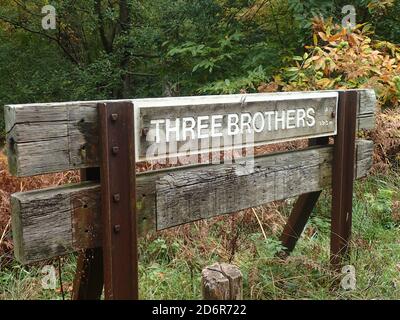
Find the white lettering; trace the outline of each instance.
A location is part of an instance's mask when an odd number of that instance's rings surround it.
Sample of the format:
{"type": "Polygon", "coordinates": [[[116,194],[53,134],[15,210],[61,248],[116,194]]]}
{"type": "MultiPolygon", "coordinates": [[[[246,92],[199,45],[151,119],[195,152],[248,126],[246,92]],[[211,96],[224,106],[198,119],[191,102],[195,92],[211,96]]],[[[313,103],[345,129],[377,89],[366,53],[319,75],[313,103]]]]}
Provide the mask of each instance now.
{"type": "Polygon", "coordinates": [[[202,130],[205,130],[209,128],[209,124],[207,123],[202,123],[205,121],[209,120],[209,116],[202,116],[198,117],[198,138],[201,139],[208,138],[208,134],[206,133],[205,132],[203,135],[202,130]]]}
{"type": "Polygon", "coordinates": [[[304,109],[297,109],[297,127],[300,128],[304,128],[306,126],[305,121],[306,113],[304,109]]]}
{"type": "Polygon", "coordinates": [[[229,114],[228,117],[228,134],[231,135],[236,135],[240,133],[239,124],[238,126],[239,120],[239,116],[236,114],[229,114]],[[234,131],[232,131],[232,127],[234,127],[234,131]]]}
{"type": "Polygon", "coordinates": [[[191,138],[189,139],[195,139],[195,131],[194,129],[196,125],[196,122],[194,118],[192,117],[187,117],[182,119],[182,140],[185,141],[187,140],[188,134],[189,133],[191,138]],[[190,125],[187,124],[190,123],[190,125]]]}
{"type": "Polygon", "coordinates": [[[211,137],[222,137],[222,132],[216,132],[217,127],[218,128],[222,128],[222,123],[223,115],[213,115],[211,118],[211,137]],[[217,122],[218,120],[218,124],[217,122]]]}
{"type": "Polygon", "coordinates": [[[179,118],[175,120],[175,127],[171,127],[171,121],[170,119],[166,119],[165,121],[166,125],[166,142],[170,142],[170,137],[171,133],[175,133],[176,140],[174,141],[179,141],[180,136],[179,131],[180,124],[180,120],[179,118]]]}
{"type": "Polygon", "coordinates": [[[279,113],[277,112],[275,112],[275,130],[279,130],[279,123],[281,123],[281,129],[284,130],[285,128],[285,111],[282,111],[282,113],[281,117],[279,117],[279,113]]]}
{"type": "Polygon", "coordinates": [[[295,121],[296,119],[296,110],[288,110],[287,113],[287,121],[286,125],[287,129],[295,129],[296,127],[295,121]]]}
{"type": "MultiPolygon", "coordinates": [[[[201,139],[220,138],[226,135],[231,136],[260,133],[274,131],[287,130],[299,128],[313,127],[317,124],[316,119],[316,109],[311,107],[306,109],[302,108],[285,110],[249,113],[248,112],[238,114],[234,113],[223,115],[222,114],[203,116],[178,118],[173,120],[168,119],[150,120],[151,127],[146,137],[146,140],[158,144],[163,142],[168,143],[201,139]]],[[[329,125],[328,121],[319,120],[318,125],[325,126],[329,125]]]]}
{"type": "Polygon", "coordinates": [[[241,114],[241,132],[244,133],[245,131],[245,127],[247,127],[247,133],[251,133],[252,132],[251,123],[252,119],[251,114],[247,113],[243,113],[245,114],[241,114]]]}
{"type": "Polygon", "coordinates": [[[264,115],[260,112],[258,112],[254,114],[253,121],[252,125],[254,130],[256,133],[260,133],[260,132],[264,131],[265,125],[265,120],[264,115]]]}
{"type": "Polygon", "coordinates": [[[271,131],[272,129],[272,115],[273,115],[276,113],[272,111],[268,112],[265,112],[266,118],[267,116],[268,131],[271,131]]]}
{"type": "Polygon", "coordinates": [[[315,126],[316,123],[315,118],[315,110],[313,108],[309,108],[308,110],[307,108],[307,124],[310,128],[311,127],[315,126]]]}
{"type": "Polygon", "coordinates": [[[151,124],[156,126],[155,131],[156,139],[156,143],[160,143],[161,142],[160,133],[160,124],[164,123],[166,121],[162,120],[153,120],[150,122],[151,124]]]}

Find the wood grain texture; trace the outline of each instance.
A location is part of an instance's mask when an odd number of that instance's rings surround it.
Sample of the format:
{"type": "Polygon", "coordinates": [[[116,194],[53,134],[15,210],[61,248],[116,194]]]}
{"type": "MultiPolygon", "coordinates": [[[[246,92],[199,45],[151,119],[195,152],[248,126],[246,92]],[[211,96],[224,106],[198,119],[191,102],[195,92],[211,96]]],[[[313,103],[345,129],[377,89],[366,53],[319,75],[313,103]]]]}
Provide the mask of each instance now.
{"type": "MultiPolygon", "coordinates": [[[[41,174],[99,166],[98,133],[98,123],[97,100],[87,102],[77,102],[42,104],[12,105],[5,107],[5,115],[7,138],[7,153],[11,175],[19,176],[31,176],[41,174]]],[[[217,103],[239,99],[241,95],[189,97],[175,98],[141,99],[133,100],[135,107],[144,108],[162,106],[166,107],[177,105],[187,106],[194,103],[203,104],[207,103],[211,100],[217,103]]],[[[358,129],[373,129],[375,122],[376,97],[373,90],[358,90],[360,94],[360,101],[357,121],[358,129]]],[[[273,93],[260,95],[262,96],[279,99],[294,97],[297,93],[273,93]]],[[[141,132],[137,132],[136,137],[140,139],[141,132]]]]}
{"type": "Polygon", "coordinates": [[[156,182],[157,199],[156,203],[157,215],[157,229],[164,229],[177,225],[197,220],[214,217],[222,213],[229,213],[274,201],[293,197],[303,193],[318,191],[330,181],[332,154],[330,148],[287,154],[282,154],[255,160],[254,171],[249,163],[248,169],[235,165],[223,165],[206,168],[200,171],[192,172],[172,172],[156,182]]]}
{"type": "MultiPolygon", "coordinates": [[[[255,162],[256,169],[254,173],[243,170],[243,165],[204,165],[187,168],[161,170],[137,175],[137,207],[139,234],[144,234],[150,230],[166,228],[188,222],[234,212],[272,201],[297,196],[305,192],[318,191],[331,184],[331,176],[332,146],[324,146],[286,153],[267,155],[256,157],[255,162]],[[176,198],[168,198],[171,194],[176,198]]],[[[55,257],[87,247],[101,246],[100,199],[100,184],[93,182],[82,183],[41,190],[12,194],[12,224],[16,258],[23,263],[29,263],[55,257]]],[[[357,164],[356,168],[357,178],[367,175],[371,163],[373,142],[369,141],[357,141],[357,164]]]]}
{"type": "Polygon", "coordinates": [[[97,246],[98,242],[98,227],[96,227],[97,221],[95,222],[82,215],[81,229],[89,230],[88,235],[84,231],[85,236],[80,239],[79,243],[76,243],[73,237],[80,231],[74,228],[74,220],[78,219],[76,210],[83,214],[88,213],[84,209],[89,210],[91,214],[95,212],[99,213],[99,187],[96,183],[84,183],[73,185],[67,185],[60,188],[53,188],[15,194],[11,196],[12,210],[12,219],[13,239],[15,243],[15,255],[18,260],[24,263],[41,260],[71,251],[71,247],[81,249],[85,244],[97,246]],[[92,230],[97,232],[95,233],[96,240],[88,241],[85,239],[93,234],[92,230]],[[82,225],[87,221],[87,226],[82,225]]]}
{"type": "Polygon", "coordinates": [[[359,106],[357,114],[357,121],[356,126],[359,131],[361,129],[366,130],[371,130],[375,128],[376,120],[377,102],[377,98],[374,90],[364,90],[359,92],[359,106]]]}
{"type": "Polygon", "coordinates": [[[202,270],[202,276],[201,280],[203,300],[243,300],[243,276],[239,268],[234,265],[223,263],[216,263],[207,267],[202,270]]]}
{"type": "MultiPolygon", "coordinates": [[[[156,194],[157,230],[165,229],[192,221],[214,217],[224,213],[230,213],[271,202],[297,196],[301,194],[319,191],[330,183],[332,176],[332,150],[328,147],[288,153],[283,153],[255,159],[254,170],[250,162],[248,168],[236,164],[230,165],[218,165],[194,171],[180,171],[167,174],[156,182],[156,194]]],[[[373,142],[360,142],[357,147],[355,176],[362,178],[372,165],[373,142]]]]}

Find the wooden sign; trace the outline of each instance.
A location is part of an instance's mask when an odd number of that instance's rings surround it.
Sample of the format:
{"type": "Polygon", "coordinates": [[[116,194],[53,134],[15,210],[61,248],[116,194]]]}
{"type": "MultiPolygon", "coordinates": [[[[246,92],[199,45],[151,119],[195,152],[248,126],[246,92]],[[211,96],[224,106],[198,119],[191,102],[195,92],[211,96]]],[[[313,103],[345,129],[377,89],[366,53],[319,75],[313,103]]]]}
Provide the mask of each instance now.
{"type": "MultiPolygon", "coordinates": [[[[21,177],[100,166],[98,111],[98,103],[111,101],[78,101],[73,102],[13,105],[5,106],[4,111],[8,146],[7,151],[9,170],[13,175],[21,177]]],[[[301,93],[271,93],[251,95],[213,96],[173,98],[157,98],[126,100],[133,103],[135,109],[136,149],[137,160],[143,160],[147,152],[152,153],[147,149],[152,144],[157,148],[156,140],[149,138],[150,120],[173,120],[177,118],[213,115],[215,116],[233,114],[241,115],[242,105],[245,111],[252,113],[274,111],[273,106],[288,106],[282,110],[314,107],[321,114],[315,113],[315,126],[291,129],[286,127],[277,131],[269,131],[267,115],[265,121],[265,132],[255,133],[254,137],[258,144],[276,142],[282,139],[301,138],[335,134],[335,130],[330,123],[318,123],[325,120],[319,116],[321,115],[328,121],[335,121],[331,114],[308,99],[312,97],[329,104],[333,111],[335,98],[340,91],[301,93]],[[220,109],[214,113],[205,111],[211,105],[217,105],[220,109]],[[268,105],[272,106],[272,110],[262,110],[268,105]],[[181,113],[168,114],[172,109],[181,113]],[[243,96],[247,98],[243,104],[243,96]]],[[[356,126],[357,130],[374,128],[375,118],[376,97],[373,90],[358,90],[359,98],[356,126]]],[[[299,121],[298,127],[303,126],[302,111],[295,115],[299,121]]],[[[229,142],[241,142],[240,135],[235,135],[229,142]]],[[[165,156],[165,152],[153,154],[153,158],[165,156]]],[[[289,113],[289,127],[293,126],[292,113],[289,113]]],[[[220,130],[218,117],[214,118],[217,126],[214,130],[220,130]]],[[[190,127],[186,132],[189,138],[191,133],[190,127]]],[[[283,126],[284,122],[278,121],[278,126],[283,126]]],[[[259,114],[255,120],[262,121],[259,114]]],[[[202,126],[207,123],[200,118],[202,126]]],[[[188,139],[194,144],[197,139],[188,139]]],[[[271,118],[271,130],[274,124],[271,118]]],[[[180,142],[181,146],[187,142],[180,142]]],[[[246,124],[246,115],[243,120],[246,124]]]]}
{"type": "Polygon", "coordinates": [[[291,94],[255,94],[220,96],[173,98],[154,100],[139,100],[135,102],[136,149],[137,161],[148,160],[170,157],[179,157],[213,151],[251,147],[297,139],[312,138],[336,135],[337,127],[337,114],[338,92],[310,92],[291,94]]]}
{"type": "Polygon", "coordinates": [[[353,180],[367,175],[372,164],[373,142],[356,139],[356,130],[374,128],[376,100],[374,92],[370,90],[339,91],[194,97],[15,105],[5,106],[7,149],[10,172],[17,176],[28,176],[77,169],[91,168],[81,171],[83,183],[12,194],[11,202],[14,249],[17,260],[23,263],[35,262],[77,251],[86,250],[80,255],[74,290],[74,298],[100,298],[104,279],[105,299],[134,299],[138,297],[137,233],[142,234],[149,230],[160,230],[199,220],[236,212],[275,201],[299,196],[281,236],[281,242],[287,253],[291,252],[300,236],[323,188],[332,186],[331,231],[331,263],[337,267],[347,251],[351,232],[353,180]],[[251,157],[252,170],[243,170],[243,163],[198,163],[155,171],[135,173],[137,161],[196,155],[203,153],[282,142],[297,139],[309,139],[309,148],[251,157]]]}
{"type": "MultiPolygon", "coordinates": [[[[331,145],[314,149],[261,156],[255,159],[255,171],[235,176],[237,165],[233,163],[216,165],[209,164],[172,168],[154,172],[146,172],[137,175],[137,201],[139,230],[142,234],[149,230],[170,228],[177,225],[233,212],[272,201],[298,196],[304,193],[322,190],[331,184],[333,151],[331,145]]],[[[17,105],[5,106],[5,112],[10,172],[17,176],[29,176],[89,167],[98,167],[101,163],[99,151],[98,101],[17,105]]],[[[24,264],[84,249],[98,247],[101,243],[100,184],[96,182],[82,182],[78,184],[14,194],[11,198],[15,249],[16,258],[24,264]]],[[[238,106],[243,95],[225,96],[170,98],[128,100],[136,106],[136,123],[155,110],[159,111],[153,120],[167,119],[167,110],[180,110],[182,114],[178,117],[193,115],[209,105],[211,100],[214,105],[238,106]]],[[[324,102],[334,110],[338,92],[317,92],[313,93],[284,93],[248,95],[247,111],[260,113],[260,100],[266,105],[288,105],[305,107],[310,106],[323,111],[319,106],[324,102]],[[314,100],[309,101],[310,97],[318,97],[318,105],[314,100]]],[[[359,90],[359,100],[357,118],[357,130],[374,128],[376,98],[373,90],[359,90]]],[[[355,171],[357,178],[365,176],[372,164],[373,143],[369,141],[357,141],[355,171]]],[[[315,127],[321,129],[318,135],[330,135],[335,133],[336,127],[319,126],[317,112],[315,127]]],[[[141,124],[140,131],[136,125],[136,139],[142,140],[141,131],[145,126],[141,124]]],[[[286,134],[299,133],[299,129],[285,129],[286,134]]],[[[226,115],[235,113],[226,108],[226,115]]],[[[308,129],[304,134],[314,134],[308,129]]],[[[332,116],[326,111],[326,117],[332,116]]]]}

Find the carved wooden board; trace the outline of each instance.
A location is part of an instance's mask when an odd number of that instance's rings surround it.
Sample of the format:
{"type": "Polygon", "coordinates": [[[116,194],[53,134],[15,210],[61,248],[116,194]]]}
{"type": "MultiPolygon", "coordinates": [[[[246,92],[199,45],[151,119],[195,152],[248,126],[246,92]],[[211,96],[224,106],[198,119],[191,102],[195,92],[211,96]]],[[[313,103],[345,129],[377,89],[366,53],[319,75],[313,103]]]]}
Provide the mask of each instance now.
{"type": "MultiPolygon", "coordinates": [[[[87,102],[53,103],[43,104],[13,105],[5,106],[5,112],[7,139],[7,149],[10,171],[15,176],[31,176],[41,174],[99,166],[97,103],[106,101],[91,101],[87,102]]],[[[148,121],[153,117],[156,121],[164,118],[168,115],[172,119],[180,118],[197,113],[204,116],[219,113],[226,117],[214,119],[218,130],[219,121],[227,121],[227,114],[236,114],[241,117],[242,110],[252,113],[252,121],[257,112],[284,111],[284,101],[297,101],[295,106],[288,110],[298,110],[303,108],[307,111],[310,105],[309,100],[298,100],[299,96],[304,97],[310,97],[321,93],[275,93],[267,94],[247,95],[245,100],[243,95],[223,96],[146,99],[131,100],[138,110],[136,132],[137,145],[140,149],[141,159],[150,142],[146,139],[145,135],[148,121]],[[175,115],[169,113],[172,109],[176,110],[175,115]],[[264,107],[270,111],[263,111],[264,107]]],[[[298,137],[325,135],[331,135],[334,131],[330,118],[326,126],[313,126],[308,128],[286,129],[266,131],[255,136],[254,144],[260,144],[298,137]]],[[[358,90],[360,98],[357,119],[357,129],[370,129],[374,127],[376,106],[376,98],[373,90],[358,90]]],[[[289,117],[289,126],[303,126],[303,111],[296,111],[285,115],[286,125],[289,117]]],[[[329,108],[334,108],[333,98],[327,98],[319,103],[314,107],[327,104],[329,108]]],[[[321,108],[321,117],[333,116],[321,108]]],[[[325,95],[337,95],[337,91],[322,93],[325,95]]],[[[258,114],[254,123],[260,122],[262,118],[258,114]]],[[[265,127],[268,127],[269,117],[265,116],[265,127]]],[[[271,113],[271,126],[275,126],[275,122],[271,113]]],[[[243,118],[245,131],[248,118],[243,118]]],[[[202,119],[201,125],[207,125],[207,120],[202,119]]],[[[305,124],[309,118],[306,113],[305,124]]],[[[277,124],[282,126],[285,120],[277,124]]],[[[281,112],[277,117],[283,117],[281,112]]],[[[186,133],[191,134],[190,130],[186,133]]]]}
{"type": "Polygon", "coordinates": [[[135,103],[136,123],[136,141],[138,161],[171,157],[183,157],[206,152],[256,146],[292,140],[336,135],[337,124],[336,119],[338,96],[338,92],[314,92],[310,93],[293,93],[289,95],[275,94],[256,94],[196,97],[161,100],[149,100],[145,102],[139,102],[135,103]]]}

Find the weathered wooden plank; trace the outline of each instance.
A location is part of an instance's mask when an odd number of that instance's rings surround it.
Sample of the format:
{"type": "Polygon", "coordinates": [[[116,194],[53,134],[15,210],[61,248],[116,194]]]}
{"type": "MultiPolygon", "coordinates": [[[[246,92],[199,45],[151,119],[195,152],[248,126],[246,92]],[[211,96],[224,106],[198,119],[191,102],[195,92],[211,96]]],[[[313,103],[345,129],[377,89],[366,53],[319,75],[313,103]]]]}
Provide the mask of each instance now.
{"type": "MultiPolygon", "coordinates": [[[[97,100],[88,102],[77,102],[42,104],[14,105],[5,107],[5,113],[7,137],[7,149],[10,171],[15,176],[28,176],[98,166],[98,147],[97,100]]],[[[132,100],[136,107],[146,109],[152,107],[184,106],[191,105],[213,103],[221,104],[225,101],[235,101],[244,95],[233,95],[225,96],[216,96],[146,99],[132,100]]],[[[373,90],[360,90],[360,102],[358,116],[358,129],[370,129],[374,127],[374,116],[376,105],[375,94],[373,90]]],[[[267,93],[260,96],[278,99],[294,97],[297,93],[267,93]]],[[[140,130],[140,125],[136,137],[143,140],[140,130]]]]}
{"type": "Polygon", "coordinates": [[[90,245],[97,246],[97,240],[88,241],[92,236],[97,237],[99,228],[97,227],[98,221],[89,220],[86,216],[94,212],[99,214],[100,210],[99,199],[99,185],[91,183],[82,183],[74,185],[65,186],[60,189],[55,188],[51,189],[39,190],[12,195],[11,200],[14,249],[15,256],[22,262],[36,261],[46,257],[53,257],[59,255],[60,252],[65,253],[73,247],[79,249],[86,245],[90,245]],[[79,244],[75,242],[73,236],[77,234],[81,234],[80,230],[75,224],[76,216],[79,212],[82,221],[80,224],[85,236],[80,238],[79,244]],[[83,225],[88,222],[87,226],[83,225]],[[86,236],[86,229],[88,232],[86,236]]]}
{"type": "MultiPolygon", "coordinates": [[[[137,175],[137,202],[139,225],[139,233],[143,234],[158,227],[159,229],[187,222],[233,212],[271,201],[292,197],[308,192],[320,190],[330,185],[331,175],[332,146],[324,146],[298,151],[255,157],[255,172],[243,171],[242,165],[206,165],[175,169],[169,169],[137,175]],[[166,208],[167,201],[181,212],[166,208]],[[167,199],[169,193],[176,193],[177,199],[167,199]],[[156,222],[156,207],[160,210],[157,214],[159,218],[156,222]],[[199,204],[204,206],[205,210],[199,210],[199,204]],[[211,182],[216,187],[210,187],[211,182]],[[277,187],[271,187],[275,182],[277,187]]],[[[30,263],[75,251],[84,248],[101,246],[100,203],[100,185],[91,181],[78,184],[68,185],[55,188],[12,194],[12,223],[16,258],[23,263],[30,263]]],[[[372,153],[372,141],[357,141],[357,178],[365,176],[370,168],[372,153]]]]}
{"type": "Polygon", "coordinates": [[[221,212],[228,213],[248,208],[250,204],[255,207],[273,201],[293,197],[301,193],[317,192],[331,177],[330,163],[332,154],[330,149],[318,149],[313,151],[284,154],[265,158],[256,162],[253,170],[244,170],[236,165],[211,167],[195,172],[172,172],[156,182],[157,229],[164,229],[168,227],[202,219],[210,218],[216,216],[221,212]]]}
{"type": "Polygon", "coordinates": [[[139,106],[138,130],[136,136],[138,160],[159,159],[178,156],[203,153],[211,150],[218,151],[245,146],[251,147],[298,139],[313,138],[336,135],[336,118],[338,99],[338,92],[301,92],[288,95],[266,94],[233,95],[227,97],[223,100],[210,97],[205,100],[197,101],[197,96],[186,103],[178,103],[155,106],[149,103],[139,106]],[[147,135],[139,136],[142,128],[146,128],[147,135]]]}
{"type": "Polygon", "coordinates": [[[367,130],[371,130],[375,128],[376,119],[377,105],[377,98],[374,90],[361,90],[359,93],[359,106],[357,118],[357,126],[358,130],[362,129],[367,130]]]}
{"type": "Polygon", "coordinates": [[[359,178],[365,176],[370,170],[372,168],[373,162],[374,145],[373,141],[360,140],[356,140],[356,159],[355,157],[356,166],[355,177],[359,178]]]}

